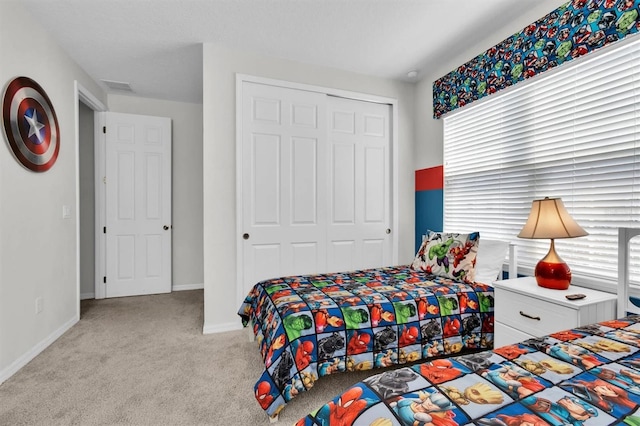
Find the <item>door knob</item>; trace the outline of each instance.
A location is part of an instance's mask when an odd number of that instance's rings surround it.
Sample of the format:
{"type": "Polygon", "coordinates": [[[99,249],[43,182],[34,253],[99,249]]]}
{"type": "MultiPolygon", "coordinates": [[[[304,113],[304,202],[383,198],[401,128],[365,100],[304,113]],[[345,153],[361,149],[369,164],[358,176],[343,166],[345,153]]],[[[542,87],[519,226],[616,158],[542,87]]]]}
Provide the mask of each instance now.
{"type": "Polygon", "coordinates": [[[387,228],[386,230],[386,234],[390,234],[391,233],[391,229],[387,228]]]}
{"type": "Polygon", "coordinates": [[[169,228],[169,226],[165,225],[163,227],[164,230],[168,230],[169,228]]]}
{"type": "Polygon", "coordinates": [[[244,233],[243,235],[243,239],[246,240],[248,240],[250,236],[248,233],[244,233]]]}

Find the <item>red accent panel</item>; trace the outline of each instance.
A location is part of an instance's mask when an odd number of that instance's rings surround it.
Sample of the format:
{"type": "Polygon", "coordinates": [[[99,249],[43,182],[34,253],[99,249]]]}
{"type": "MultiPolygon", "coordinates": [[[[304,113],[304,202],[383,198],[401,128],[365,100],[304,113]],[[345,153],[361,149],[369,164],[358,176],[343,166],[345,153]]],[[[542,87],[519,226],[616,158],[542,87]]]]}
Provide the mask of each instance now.
{"type": "Polygon", "coordinates": [[[443,189],[443,165],[434,167],[415,171],[415,190],[418,191],[435,190],[439,190],[443,189]]]}

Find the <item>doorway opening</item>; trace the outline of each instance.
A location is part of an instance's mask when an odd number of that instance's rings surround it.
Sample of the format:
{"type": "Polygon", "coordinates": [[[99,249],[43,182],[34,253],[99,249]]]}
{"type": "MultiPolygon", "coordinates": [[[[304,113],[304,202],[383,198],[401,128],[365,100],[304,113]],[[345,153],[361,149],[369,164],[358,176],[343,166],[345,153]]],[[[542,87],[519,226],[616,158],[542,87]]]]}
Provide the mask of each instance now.
{"type": "Polygon", "coordinates": [[[106,110],[106,106],[88,90],[76,81],[75,81],[76,126],[76,210],[78,215],[76,225],[76,245],[77,249],[76,258],[77,271],[78,319],[80,315],[80,300],[95,298],[95,232],[96,216],[95,199],[96,195],[95,186],[95,164],[94,155],[96,143],[96,114],[106,110]]]}

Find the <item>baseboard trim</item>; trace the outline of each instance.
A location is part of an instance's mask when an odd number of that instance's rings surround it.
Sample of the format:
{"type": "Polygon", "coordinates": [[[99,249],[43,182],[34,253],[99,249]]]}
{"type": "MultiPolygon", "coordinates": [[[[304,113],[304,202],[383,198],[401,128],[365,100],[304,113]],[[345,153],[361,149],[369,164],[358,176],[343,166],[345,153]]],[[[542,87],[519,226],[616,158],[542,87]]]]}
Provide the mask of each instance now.
{"type": "MultiPolygon", "coordinates": [[[[204,289],[204,283],[196,283],[194,284],[190,284],[172,285],[172,291],[181,291],[196,290],[200,290],[204,289]]],[[[93,299],[95,298],[95,293],[80,293],[80,300],[93,299]]]]}
{"type": "Polygon", "coordinates": [[[197,283],[195,284],[187,284],[173,285],[172,288],[173,291],[197,290],[204,289],[204,284],[202,283],[197,283]]]}
{"type": "Polygon", "coordinates": [[[224,332],[240,330],[243,328],[239,320],[238,323],[229,323],[214,325],[205,325],[203,328],[203,334],[211,334],[224,332]]]}
{"type": "Polygon", "coordinates": [[[56,330],[17,359],[9,366],[0,372],[0,384],[1,384],[11,377],[43,351],[80,320],[75,316],[69,320],[56,330]]]}

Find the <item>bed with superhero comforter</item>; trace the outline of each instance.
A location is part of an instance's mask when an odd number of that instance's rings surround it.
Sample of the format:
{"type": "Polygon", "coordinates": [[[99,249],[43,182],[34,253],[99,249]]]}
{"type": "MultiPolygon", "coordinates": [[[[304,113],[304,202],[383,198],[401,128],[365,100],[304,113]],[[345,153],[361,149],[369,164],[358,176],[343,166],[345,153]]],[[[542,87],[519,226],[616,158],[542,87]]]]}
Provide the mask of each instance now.
{"type": "Polygon", "coordinates": [[[618,261],[618,319],[563,331],[515,344],[476,353],[428,361],[374,375],[354,385],[326,404],[297,422],[296,426],[316,425],[423,426],[450,426],[465,425],[488,426],[596,426],[604,425],[640,426],[640,299],[630,297],[629,260],[629,239],[640,235],[640,228],[619,228],[618,261]]]}
{"type": "Polygon", "coordinates": [[[470,425],[487,426],[557,426],[640,425],[640,316],[636,315],[565,331],[499,348],[450,358],[428,361],[374,375],[354,385],[313,413],[298,421],[296,425],[363,425],[381,426],[402,425],[421,426],[425,425],[442,426],[470,425]]]}
{"type": "Polygon", "coordinates": [[[473,281],[479,234],[456,234],[428,233],[412,265],[378,268],[341,273],[285,277],[263,281],[255,285],[238,311],[245,326],[251,322],[266,368],[255,384],[255,398],[269,416],[275,419],[284,405],[301,392],[309,390],[319,378],[333,373],[385,367],[444,355],[464,353],[493,347],[493,287],[473,281]]]}

